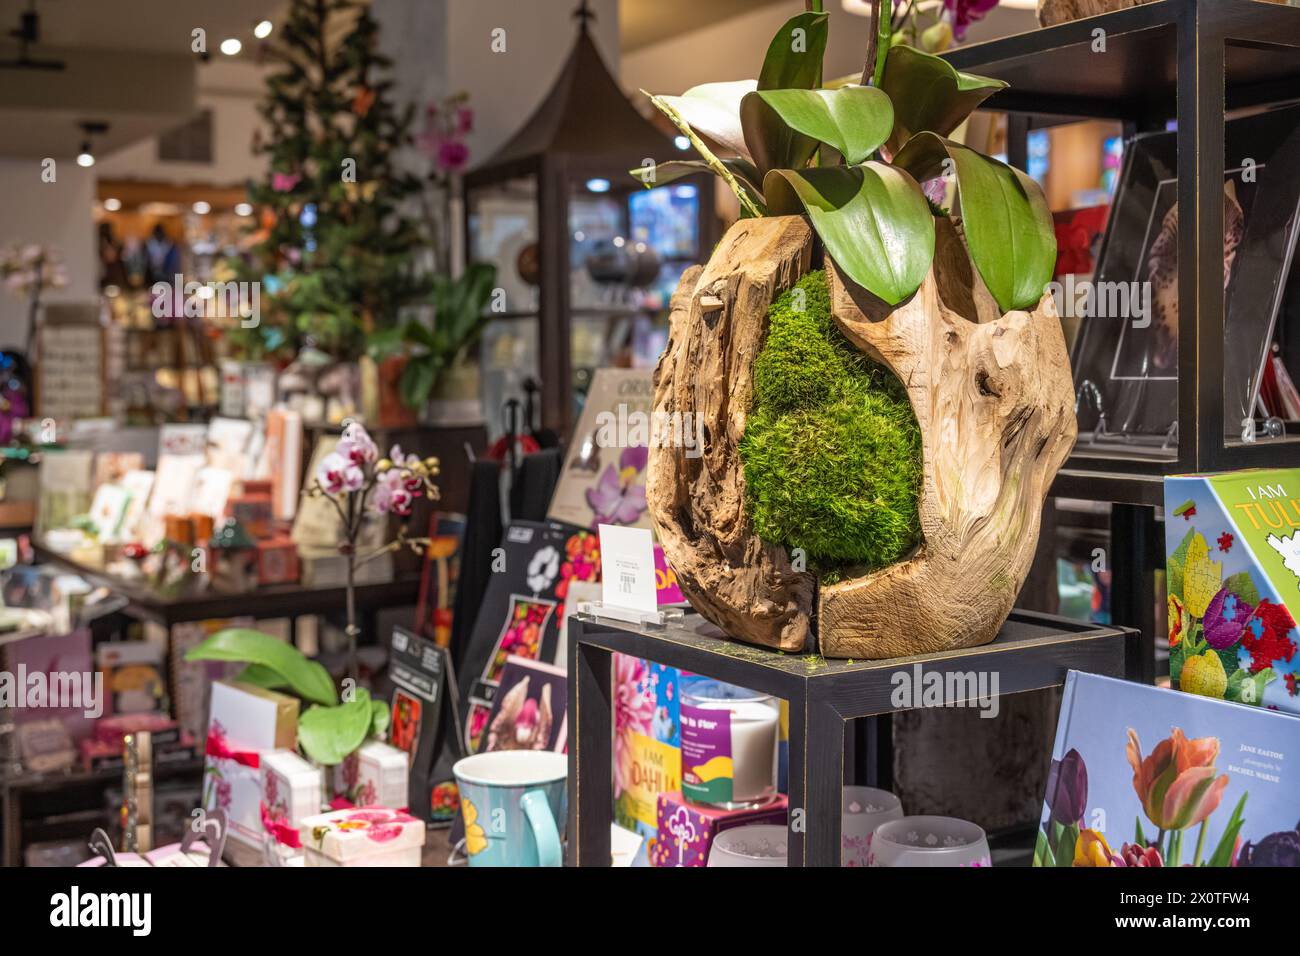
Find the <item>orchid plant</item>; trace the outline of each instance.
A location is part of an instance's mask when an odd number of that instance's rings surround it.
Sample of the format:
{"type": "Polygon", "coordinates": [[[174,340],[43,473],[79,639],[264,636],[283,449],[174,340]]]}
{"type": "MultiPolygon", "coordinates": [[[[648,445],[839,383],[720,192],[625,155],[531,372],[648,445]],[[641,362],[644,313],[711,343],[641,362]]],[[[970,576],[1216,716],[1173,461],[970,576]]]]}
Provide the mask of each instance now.
{"type": "Polygon", "coordinates": [[[422,459],[394,445],[387,458],[380,458],[378,447],[361,423],[348,422],[335,449],[321,459],[307,495],[328,499],[340,518],[339,553],[346,558],[346,601],[349,668],[341,699],[325,667],[274,636],[248,629],[228,629],[214,634],[187,654],[186,660],[240,661],[248,664],[237,679],[268,689],[287,689],[311,704],[299,720],[299,744],[309,757],[324,765],[336,765],[361,745],[367,736],[383,734],[390,722],[387,704],[371,699],[367,690],[358,686],[357,641],[360,631],[356,621],[355,580],[357,568],[385,553],[408,547],[422,555],[431,539],[407,537],[404,525],[393,540],[362,554],[357,547],[365,521],[378,517],[410,515],[415,499],[423,495],[437,501],[438,459],[422,459]]]}
{"type": "Polygon", "coordinates": [[[957,71],[943,59],[893,41],[893,6],[882,0],[873,8],[871,38],[861,79],[832,89],[823,85],[823,55],[828,41],[828,18],[819,0],[809,0],[806,10],[787,21],[771,42],[758,79],[702,84],[678,96],[647,95],[692,143],[701,159],[669,162],[632,171],[649,187],[707,169],[718,175],[737,196],[743,217],[806,215],[840,272],[892,307],[915,293],[931,267],[936,243],[936,215],[957,224],[981,279],[1002,311],[1031,308],[1039,302],[1052,275],[1056,250],[1052,219],[1040,187],[1026,174],[947,137],[989,96],[1007,86],[1004,82],[957,71]]]}

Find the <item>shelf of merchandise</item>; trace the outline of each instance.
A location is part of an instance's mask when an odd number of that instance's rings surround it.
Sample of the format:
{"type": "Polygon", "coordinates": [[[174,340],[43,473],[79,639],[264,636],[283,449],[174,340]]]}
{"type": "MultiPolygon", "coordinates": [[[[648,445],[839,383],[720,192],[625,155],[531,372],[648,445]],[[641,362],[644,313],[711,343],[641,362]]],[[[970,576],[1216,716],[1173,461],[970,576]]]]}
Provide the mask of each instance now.
{"type": "Polygon", "coordinates": [[[569,712],[570,717],[568,853],[569,865],[604,866],[609,865],[613,798],[610,734],[614,726],[611,657],[622,653],[750,688],[786,700],[789,705],[789,806],[804,809],[798,824],[789,828],[789,866],[835,866],[839,864],[845,741],[850,722],[905,710],[893,704],[897,674],[973,674],[997,672],[999,695],[1060,686],[1071,669],[1134,679],[1151,679],[1137,632],[1025,611],[1013,611],[996,639],[987,645],[913,657],[878,661],[831,660],[815,654],[789,654],[735,642],[694,613],[658,629],[581,615],[570,620],[568,636],[569,712]]]}
{"type": "MultiPolygon", "coordinates": [[[[1216,200],[1224,174],[1224,112],[1300,99],[1300,9],[1261,0],[1160,0],[1147,4],[952,50],[943,56],[958,69],[1005,80],[1011,86],[987,100],[985,107],[1026,118],[1102,118],[1122,121],[1127,133],[1164,128],[1167,120],[1177,120],[1178,204],[1194,228],[1178,230],[1178,262],[1192,265],[1179,271],[1178,452],[1166,458],[1121,451],[1076,450],[1053,484],[1053,494],[1143,506],[1160,505],[1165,474],[1300,465],[1300,436],[1250,443],[1224,440],[1224,300],[1221,284],[1212,281],[1222,262],[1223,207],[1216,200]]],[[[1029,123],[1010,123],[1011,136],[1024,137],[1029,123]]],[[[1008,142],[1009,156],[1024,156],[1023,145],[1008,142]]]]}
{"type": "Polygon", "coordinates": [[[1076,449],[1052,484],[1051,495],[1113,503],[1108,566],[1112,573],[1112,621],[1140,629],[1154,654],[1155,570],[1163,566],[1163,541],[1154,508],[1163,503],[1163,478],[1167,474],[1300,465],[1300,435],[1248,444],[1224,440],[1224,295],[1215,278],[1222,265],[1223,204],[1217,197],[1224,174],[1225,112],[1248,107],[1260,107],[1300,98],[1300,9],[1261,0],[1160,0],[1138,6],[952,50],[943,57],[958,69],[1004,80],[1011,85],[985,102],[988,109],[1008,112],[1008,154],[1013,164],[1024,166],[1028,129],[1067,118],[1120,120],[1126,133],[1165,129],[1168,120],[1177,120],[1178,204],[1193,227],[1178,230],[1178,262],[1191,265],[1179,270],[1178,440],[1176,453],[1162,459],[1121,450],[1076,449]]]}
{"type": "MultiPolygon", "coordinates": [[[[24,847],[24,828],[40,824],[48,831],[58,830],[64,836],[84,834],[88,838],[94,826],[110,826],[109,812],[104,805],[104,790],[122,781],[123,772],[119,767],[87,771],[79,769],[66,772],[35,773],[23,772],[8,774],[0,768],[0,866],[20,866],[24,847]]],[[[160,760],[154,768],[157,781],[200,781],[203,769],[203,760],[186,758],[178,760],[160,760]]]]}

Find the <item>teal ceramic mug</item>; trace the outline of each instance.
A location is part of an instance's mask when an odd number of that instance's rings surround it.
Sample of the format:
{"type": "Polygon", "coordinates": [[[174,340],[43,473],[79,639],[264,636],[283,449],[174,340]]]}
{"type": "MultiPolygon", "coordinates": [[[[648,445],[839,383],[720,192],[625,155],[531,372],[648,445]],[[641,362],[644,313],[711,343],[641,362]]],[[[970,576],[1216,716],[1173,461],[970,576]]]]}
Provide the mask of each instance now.
{"type": "Polygon", "coordinates": [[[452,767],[459,789],[465,833],[465,848],[470,866],[557,867],[563,862],[559,827],[565,817],[567,756],[545,751],[497,751],[473,755],[460,760],[452,767]]]}

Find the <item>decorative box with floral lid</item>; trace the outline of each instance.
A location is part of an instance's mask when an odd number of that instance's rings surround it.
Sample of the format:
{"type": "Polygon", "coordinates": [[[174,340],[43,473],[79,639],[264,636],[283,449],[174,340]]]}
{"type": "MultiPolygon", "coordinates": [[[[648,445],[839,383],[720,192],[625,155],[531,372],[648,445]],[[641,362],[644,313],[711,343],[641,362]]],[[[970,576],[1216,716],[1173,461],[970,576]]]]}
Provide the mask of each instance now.
{"type": "Polygon", "coordinates": [[[334,811],[305,818],[300,825],[300,837],[306,853],[305,866],[324,867],[420,866],[426,828],[424,822],[404,812],[384,807],[370,806],[334,811]]]}

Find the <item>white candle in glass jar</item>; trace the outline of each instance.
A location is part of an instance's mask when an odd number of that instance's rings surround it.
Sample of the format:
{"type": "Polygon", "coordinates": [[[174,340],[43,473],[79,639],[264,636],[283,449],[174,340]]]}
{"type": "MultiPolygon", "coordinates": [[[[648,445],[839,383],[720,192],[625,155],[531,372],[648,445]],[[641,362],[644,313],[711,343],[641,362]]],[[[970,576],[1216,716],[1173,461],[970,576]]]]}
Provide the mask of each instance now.
{"type": "Polygon", "coordinates": [[[699,681],[684,688],[682,706],[683,794],[693,801],[732,808],[758,805],[776,794],[779,724],[779,704],[772,697],[716,681],[699,681]],[[730,756],[730,792],[718,787],[717,757],[730,756]],[[729,732],[723,737],[724,725],[729,732]]]}

